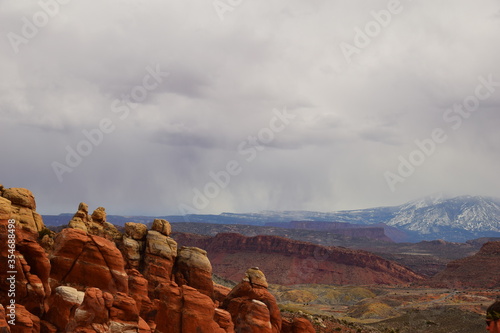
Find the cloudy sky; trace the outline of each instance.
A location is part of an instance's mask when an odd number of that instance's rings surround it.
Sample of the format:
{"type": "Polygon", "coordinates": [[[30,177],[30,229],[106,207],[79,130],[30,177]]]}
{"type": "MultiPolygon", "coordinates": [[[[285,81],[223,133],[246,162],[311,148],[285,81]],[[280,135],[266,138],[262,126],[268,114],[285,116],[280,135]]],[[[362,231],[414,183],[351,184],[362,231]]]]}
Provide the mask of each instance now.
{"type": "Polygon", "coordinates": [[[141,214],[152,215],[189,213],[254,212],[265,210],[309,210],[328,211],[394,205],[434,193],[485,195],[500,197],[500,65],[500,4],[495,0],[399,1],[256,0],[176,1],[78,1],[60,0],[22,1],[8,0],[0,2],[0,118],[0,183],[7,187],[26,187],[35,193],[40,214],[75,212],[79,202],[87,202],[92,210],[103,205],[109,214],[141,214]]]}

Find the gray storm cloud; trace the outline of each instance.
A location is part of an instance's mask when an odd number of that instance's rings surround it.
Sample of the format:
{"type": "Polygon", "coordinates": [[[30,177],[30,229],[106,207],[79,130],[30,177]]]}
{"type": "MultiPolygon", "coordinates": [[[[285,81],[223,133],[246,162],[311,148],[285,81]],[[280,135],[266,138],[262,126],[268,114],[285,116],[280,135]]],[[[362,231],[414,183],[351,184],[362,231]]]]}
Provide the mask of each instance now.
{"type": "Polygon", "coordinates": [[[406,1],[339,2],[327,1],[227,2],[223,10],[204,0],[188,4],[172,1],[142,3],[106,1],[95,4],[71,1],[45,0],[35,3],[3,2],[0,6],[1,45],[0,50],[1,183],[7,187],[27,187],[36,194],[40,213],[74,212],[82,200],[92,207],[103,206],[112,214],[179,214],[185,206],[202,213],[243,212],[266,210],[314,210],[327,211],[396,204],[439,191],[500,197],[500,178],[495,167],[499,164],[500,44],[496,43],[500,28],[500,5],[495,1],[443,1],[438,3],[406,1]],[[291,115],[286,121],[275,118],[278,111],[291,115]],[[432,136],[436,129],[441,129],[441,141],[432,136]],[[491,81],[488,87],[479,88],[482,79],[491,81]],[[484,97],[473,100],[478,88],[484,97]],[[452,111],[462,104],[465,112],[452,111]]]}

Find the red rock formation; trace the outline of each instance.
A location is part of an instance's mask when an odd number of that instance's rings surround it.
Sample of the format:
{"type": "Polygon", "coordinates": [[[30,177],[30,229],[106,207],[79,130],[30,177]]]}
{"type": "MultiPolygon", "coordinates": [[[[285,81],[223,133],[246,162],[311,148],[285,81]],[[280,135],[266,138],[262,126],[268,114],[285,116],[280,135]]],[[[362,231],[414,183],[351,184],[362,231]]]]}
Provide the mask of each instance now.
{"type": "Polygon", "coordinates": [[[234,326],[233,322],[232,321],[231,315],[228,311],[217,308],[215,310],[214,319],[221,328],[225,330],[226,333],[235,333],[234,326]]]}
{"type": "Polygon", "coordinates": [[[74,332],[84,332],[91,329],[93,327],[105,331],[105,326],[109,321],[109,310],[113,303],[113,296],[108,293],[103,293],[99,288],[89,288],[85,290],[84,300],[81,305],[76,309],[73,317],[68,324],[65,331],[74,332]]]}
{"type": "Polygon", "coordinates": [[[157,231],[164,235],[169,236],[171,235],[171,226],[169,222],[163,219],[156,219],[153,221],[152,230],[157,231]]]}
{"type": "Polygon", "coordinates": [[[16,304],[16,314],[15,325],[10,325],[11,333],[40,333],[40,319],[36,316],[29,312],[24,306],[16,304]]]}
{"type": "Polygon", "coordinates": [[[49,309],[43,319],[55,326],[57,330],[61,332],[65,331],[74,311],[82,304],[85,293],[74,288],[65,286],[58,286],[54,291],[48,301],[49,309]]]}
{"type": "MultiPolygon", "coordinates": [[[[0,196],[0,220],[6,220],[10,219],[12,211],[11,201],[0,196]]],[[[1,194],[1,190],[0,192],[1,194]]]]}
{"type": "MultiPolygon", "coordinates": [[[[0,217],[6,219],[0,221],[0,263],[5,266],[9,257],[9,219],[16,216],[16,232],[12,233],[16,248],[12,256],[12,269],[16,271],[16,325],[8,325],[9,314],[4,306],[10,301],[6,296],[10,285],[0,271],[0,332],[45,333],[68,332],[94,333],[98,332],[219,333],[251,332],[256,333],[281,333],[282,319],[274,297],[268,292],[266,278],[258,268],[248,269],[244,281],[231,290],[217,285],[215,289],[211,278],[212,268],[206,252],[199,248],[185,247],[177,251],[177,243],[170,237],[171,227],[166,220],[154,220],[152,231],[142,224],[128,223],[125,236],[116,233],[107,221],[104,208],[100,207],[90,216],[86,205],[82,203],[67,229],[62,230],[55,238],[44,237],[50,257],[40,245],[36,231],[44,224],[36,219],[34,198],[30,191],[19,189],[4,189],[0,184],[0,217]],[[116,244],[122,245],[129,241],[137,252],[132,252],[123,245],[121,253],[116,244]],[[26,218],[28,212],[33,219],[26,218]],[[225,309],[217,308],[220,303],[225,309]]],[[[309,251],[297,246],[264,239],[254,244],[250,240],[244,245],[251,248],[255,245],[260,252],[285,246],[290,253],[304,256],[309,251]]],[[[300,319],[286,324],[290,332],[308,332],[310,325],[300,319]]],[[[228,241],[229,249],[234,249],[234,239],[228,241]]]]}
{"type": "Polygon", "coordinates": [[[0,303],[9,304],[10,281],[6,278],[13,278],[17,304],[22,305],[37,316],[44,313],[46,307],[45,301],[50,292],[50,288],[48,280],[50,268],[50,263],[44,249],[37,243],[38,233],[44,226],[41,216],[35,211],[36,207],[35,199],[31,191],[21,188],[11,188],[7,189],[0,185],[0,242],[0,279],[0,303]]]}
{"type": "Polygon", "coordinates": [[[236,286],[231,291],[222,304],[222,308],[227,310],[231,314],[236,331],[249,332],[265,332],[280,333],[282,324],[281,321],[281,315],[275,298],[267,289],[268,285],[264,274],[256,267],[248,270],[245,274],[245,278],[236,286]],[[251,327],[259,327],[260,331],[251,329],[251,327]]]}
{"type": "Polygon", "coordinates": [[[181,245],[199,247],[207,250],[209,258],[215,273],[229,279],[237,280],[241,273],[247,267],[252,265],[259,266],[265,271],[267,276],[273,283],[285,285],[313,283],[322,284],[400,284],[418,281],[424,278],[409,269],[394,262],[386,260],[369,252],[336,247],[327,247],[274,236],[264,236],[246,237],[239,234],[229,233],[224,233],[211,237],[201,237],[188,234],[177,234],[176,239],[181,245]]]}
{"type": "Polygon", "coordinates": [[[31,268],[27,263],[22,254],[18,254],[16,270],[17,271],[16,278],[16,297],[19,301],[27,310],[38,314],[43,313],[45,306],[44,307],[45,294],[42,281],[35,275],[30,272],[31,268]]]}
{"type": "Polygon", "coordinates": [[[150,296],[154,293],[154,289],[161,283],[167,283],[171,281],[173,268],[177,254],[177,244],[173,239],[154,230],[149,230],[146,239],[146,246],[144,255],[144,275],[148,282],[149,292],[150,296]]]}
{"type": "Polygon", "coordinates": [[[428,282],[423,283],[428,284],[434,287],[459,288],[469,287],[476,288],[495,288],[500,287],[500,242],[486,242],[475,255],[450,262],[447,266],[445,270],[436,275],[428,282]]]}
{"type": "Polygon", "coordinates": [[[88,205],[84,202],[80,203],[77,211],[73,217],[68,223],[68,227],[82,230],[92,235],[100,236],[109,240],[114,241],[121,241],[122,235],[115,226],[110,223],[106,222],[106,213],[104,207],[98,207],[90,216],[89,214],[88,205]]]}
{"type": "Polygon", "coordinates": [[[36,205],[34,196],[32,192],[26,189],[22,188],[10,188],[6,189],[4,188],[2,192],[2,197],[6,198],[6,199],[10,200],[13,205],[16,205],[34,210],[36,209],[36,205]]]}
{"type": "Polygon", "coordinates": [[[140,272],[134,269],[130,270],[126,270],[129,277],[129,295],[135,300],[138,312],[145,318],[148,318],[148,313],[153,311],[153,304],[148,295],[148,282],[140,272]]]}
{"type": "Polygon", "coordinates": [[[127,268],[140,269],[143,263],[143,259],[144,250],[146,242],[146,238],[148,231],[147,226],[143,224],[139,223],[127,222],[125,225],[125,235],[123,236],[120,248],[123,254],[125,260],[127,264],[127,268]]]}
{"type": "Polygon", "coordinates": [[[41,333],[55,333],[60,332],[62,331],[58,331],[57,327],[51,323],[44,320],[41,320],[40,323],[41,329],[41,333]]]}
{"type": "Polygon", "coordinates": [[[103,207],[97,207],[99,208],[95,209],[91,216],[93,222],[103,225],[106,221],[106,215],[105,208],[103,207]]]}
{"type": "Polygon", "coordinates": [[[181,286],[183,300],[182,319],[182,324],[183,332],[198,332],[223,333],[226,331],[220,327],[214,319],[215,315],[215,306],[213,302],[210,298],[191,287],[187,286],[181,286]]]}
{"type": "Polygon", "coordinates": [[[224,333],[229,332],[224,329],[214,320],[215,314],[215,306],[212,300],[207,296],[201,293],[195,289],[186,285],[180,287],[173,282],[160,284],[156,290],[159,300],[159,305],[158,314],[156,320],[156,333],[185,333],[189,332],[212,333],[224,333]]]}
{"type": "Polygon", "coordinates": [[[126,224],[125,222],[125,234],[126,236],[136,240],[145,240],[148,230],[147,226],[144,224],[131,222],[127,222],[126,224]]]}
{"type": "Polygon", "coordinates": [[[127,269],[140,269],[144,244],[145,242],[136,240],[127,236],[124,236],[121,244],[120,249],[123,254],[126,264],[127,269]]]}
{"type": "Polygon", "coordinates": [[[87,204],[83,202],[79,204],[77,212],[74,214],[73,218],[69,221],[68,226],[72,228],[75,228],[80,229],[86,232],[89,231],[90,225],[92,221],[90,216],[88,212],[88,206],[87,204]]]}
{"type": "Polygon", "coordinates": [[[111,308],[109,312],[110,320],[110,329],[111,331],[114,327],[116,332],[123,332],[129,330],[137,330],[139,326],[139,318],[140,320],[139,312],[137,308],[135,300],[131,297],[124,293],[119,292],[114,295],[114,299],[111,308]]]}
{"type": "Polygon", "coordinates": [[[48,332],[135,332],[151,333],[151,330],[147,323],[139,315],[139,311],[133,298],[124,293],[118,292],[112,295],[97,288],[87,288],[84,294],[71,287],[61,286],[56,288],[54,294],[50,300],[50,310],[45,316],[42,322],[43,331],[48,332]]]}
{"type": "Polygon", "coordinates": [[[22,230],[17,233],[18,238],[16,246],[20,254],[19,260],[23,265],[22,273],[17,279],[27,281],[26,289],[22,294],[18,292],[17,295],[21,304],[25,305],[27,309],[37,315],[39,315],[46,309],[45,302],[46,298],[51,294],[51,289],[49,283],[49,278],[51,267],[48,256],[43,248],[37,243],[35,234],[22,230]],[[43,311],[39,312],[34,309],[40,307],[43,311]],[[24,280],[22,277],[24,274],[24,280]]]}
{"type": "Polygon", "coordinates": [[[304,318],[295,318],[291,321],[290,321],[283,319],[283,324],[281,333],[316,333],[316,331],[310,321],[304,318]]]}
{"type": "Polygon", "coordinates": [[[124,269],[124,261],[120,252],[117,248],[114,243],[101,237],[88,234],[81,230],[77,229],[68,228],[62,230],[55,239],[54,252],[51,259],[52,268],[51,273],[51,280],[54,287],[58,285],[70,285],[80,290],[84,290],[85,287],[92,286],[111,293],[122,292],[128,292],[128,277],[124,269]]]}
{"type": "Polygon", "coordinates": [[[22,228],[30,230],[35,233],[41,231],[44,226],[42,218],[36,211],[36,204],[34,196],[32,192],[23,188],[5,188],[0,184],[0,197],[3,197],[0,201],[0,218],[5,219],[15,219],[17,223],[19,223],[22,228]]]}
{"type": "Polygon", "coordinates": [[[7,318],[5,312],[5,310],[2,304],[0,304],[0,332],[10,332],[10,328],[8,324],[7,323],[7,318]]]}
{"type": "MultiPolygon", "coordinates": [[[[352,238],[366,238],[389,242],[393,242],[393,240],[386,235],[386,228],[390,231],[395,228],[390,227],[383,224],[379,225],[363,225],[346,223],[336,222],[312,221],[293,221],[286,223],[282,222],[265,224],[271,226],[294,229],[315,230],[326,231],[352,238]]],[[[400,231],[400,233],[404,233],[400,231]]]]}
{"type": "Polygon", "coordinates": [[[17,303],[24,306],[30,311],[37,315],[41,314],[46,310],[45,301],[50,293],[50,288],[48,279],[50,270],[50,263],[47,255],[43,249],[36,241],[37,234],[33,233],[30,229],[23,228],[19,223],[13,224],[8,222],[8,220],[0,220],[0,265],[3,269],[0,272],[0,303],[4,304],[8,304],[10,297],[8,296],[11,285],[8,278],[15,282],[15,291],[17,303]],[[9,239],[16,241],[9,243],[9,239]],[[16,246],[10,248],[9,245],[16,246]],[[11,271],[16,273],[7,273],[11,271]]]}
{"type": "Polygon", "coordinates": [[[232,318],[237,332],[260,333],[278,333],[281,331],[273,328],[270,316],[269,310],[263,302],[257,300],[238,297],[230,300],[227,306],[228,312],[232,313],[232,318]]]}
{"type": "Polygon", "coordinates": [[[222,303],[223,301],[227,296],[230,293],[231,289],[227,287],[217,284],[214,283],[214,300],[219,301],[217,302],[222,303]]]}
{"type": "Polygon", "coordinates": [[[186,284],[194,288],[213,299],[214,297],[214,288],[212,278],[212,267],[207,255],[207,251],[194,247],[182,247],[179,251],[176,259],[174,273],[177,284],[182,285],[186,284]]]}
{"type": "Polygon", "coordinates": [[[139,317],[138,328],[139,333],[151,333],[152,331],[151,327],[148,324],[142,317],[139,317]]]}
{"type": "MultiPolygon", "coordinates": [[[[0,184],[0,268],[0,304],[9,305],[11,300],[15,300],[15,325],[11,325],[11,332],[40,332],[40,320],[38,316],[43,314],[47,309],[46,299],[51,293],[49,282],[50,263],[47,255],[43,249],[37,242],[38,232],[44,228],[41,216],[35,211],[36,205],[32,192],[26,189],[18,188],[6,189],[0,184]]],[[[11,320],[11,310],[7,308],[7,319],[11,320]]],[[[0,319],[0,325],[4,324],[0,319]]]]}

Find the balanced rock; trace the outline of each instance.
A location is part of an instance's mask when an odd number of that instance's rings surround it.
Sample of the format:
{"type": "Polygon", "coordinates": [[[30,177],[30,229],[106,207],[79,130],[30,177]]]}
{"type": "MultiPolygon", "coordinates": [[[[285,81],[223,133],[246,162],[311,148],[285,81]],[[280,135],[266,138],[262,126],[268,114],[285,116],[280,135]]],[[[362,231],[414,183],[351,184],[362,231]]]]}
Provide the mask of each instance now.
{"type": "Polygon", "coordinates": [[[171,226],[169,222],[163,219],[156,219],[153,221],[152,230],[153,230],[157,231],[166,236],[170,236],[171,232],[171,226]]]}
{"type": "Polygon", "coordinates": [[[125,224],[125,232],[126,236],[135,240],[143,240],[147,236],[148,230],[147,226],[146,225],[141,223],[128,222],[126,223],[125,224]]]}
{"type": "Polygon", "coordinates": [[[265,276],[263,272],[258,269],[260,268],[256,267],[254,267],[247,270],[243,279],[243,281],[246,281],[251,283],[249,284],[261,286],[265,288],[268,288],[268,284],[265,276]]]}
{"type": "Polygon", "coordinates": [[[103,225],[106,221],[106,212],[104,207],[97,207],[99,208],[95,209],[91,216],[93,222],[103,225]]]}

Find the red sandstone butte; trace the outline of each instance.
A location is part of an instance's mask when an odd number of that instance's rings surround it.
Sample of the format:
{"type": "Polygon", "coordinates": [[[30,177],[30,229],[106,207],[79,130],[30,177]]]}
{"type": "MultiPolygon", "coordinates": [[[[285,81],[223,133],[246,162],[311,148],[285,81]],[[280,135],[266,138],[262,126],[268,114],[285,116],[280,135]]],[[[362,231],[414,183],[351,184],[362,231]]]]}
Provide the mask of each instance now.
{"type": "Polygon", "coordinates": [[[424,284],[429,284],[434,287],[459,288],[469,287],[476,288],[496,288],[500,287],[500,241],[486,242],[475,255],[453,261],[447,264],[446,269],[433,277],[430,281],[424,284]]]}
{"type": "Polygon", "coordinates": [[[232,280],[238,280],[242,271],[251,266],[259,266],[274,283],[283,285],[302,284],[352,284],[356,285],[377,284],[403,284],[423,280],[422,276],[399,264],[382,258],[370,252],[337,247],[327,247],[305,242],[298,241],[275,236],[263,236],[247,237],[234,233],[220,233],[213,237],[179,233],[174,236],[179,244],[185,246],[196,246],[207,250],[214,273],[232,280]]]}

